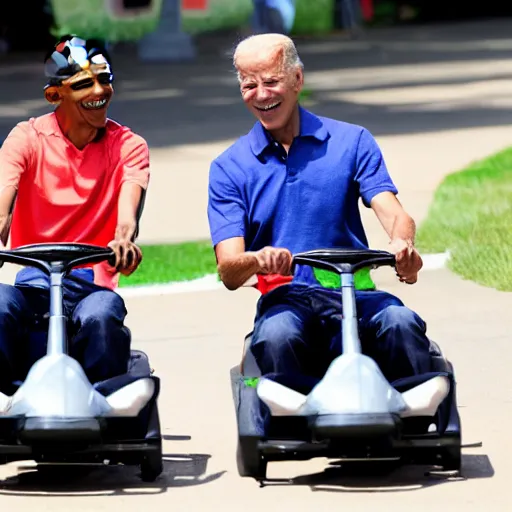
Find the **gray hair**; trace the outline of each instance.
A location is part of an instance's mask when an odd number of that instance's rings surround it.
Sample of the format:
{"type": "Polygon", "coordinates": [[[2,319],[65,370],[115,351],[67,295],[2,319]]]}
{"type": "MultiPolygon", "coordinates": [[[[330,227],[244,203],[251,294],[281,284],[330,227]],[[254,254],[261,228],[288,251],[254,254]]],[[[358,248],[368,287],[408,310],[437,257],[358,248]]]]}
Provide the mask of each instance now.
{"type": "Polygon", "coordinates": [[[283,64],[285,71],[291,71],[298,68],[302,70],[304,69],[304,65],[299,55],[296,47],[292,39],[286,36],[279,34],[261,34],[250,36],[239,42],[233,53],[233,65],[237,73],[238,82],[241,82],[241,77],[236,65],[237,57],[241,47],[257,43],[256,39],[260,40],[261,39],[274,42],[273,47],[283,49],[283,64]]]}

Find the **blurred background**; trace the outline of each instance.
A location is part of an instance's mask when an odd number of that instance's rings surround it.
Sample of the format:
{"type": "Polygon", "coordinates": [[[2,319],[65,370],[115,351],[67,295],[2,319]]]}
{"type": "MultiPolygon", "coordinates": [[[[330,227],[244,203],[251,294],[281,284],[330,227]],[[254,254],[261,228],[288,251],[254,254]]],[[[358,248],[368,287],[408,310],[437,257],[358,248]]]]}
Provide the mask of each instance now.
{"type": "MultiPolygon", "coordinates": [[[[352,495],[368,509],[405,510],[410,504],[419,510],[442,510],[441,504],[454,510],[511,510],[504,505],[512,471],[504,439],[509,438],[512,413],[510,316],[512,276],[512,2],[499,0],[241,0],[0,0],[0,144],[16,123],[54,110],[44,99],[43,51],[61,34],[72,33],[106,40],[111,51],[116,82],[108,116],[140,133],[151,147],[151,180],[138,240],[144,248],[144,262],[134,275],[121,280],[121,287],[152,285],[134,291],[128,305],[130,328],[138,345],[159,365],[167,391],[163,419],[169,432],[191,434],[192,443],[171,450],[213,454],[206,476],[188,481],[170,465],[162,488],[139,494],[144,503],[168,499],[167,485],[188,509],[204,510],[214,494],[198,492],[195,486],[219,478],[222,510],[238,510],[252,500],[260,510],[273,501],[257,502],[261,494],[233,494],[233,489],[246,489],[234,477],[230,392],[225,392],[225,371],[240,359],[240,345],[253,317],[255,295],[210,293],[172,296],[175,284],[196,292],[218,283],[206,212],[210,162],[253,126],[254,118],[242,102],[230,53],[243,35],[276,30],[292,35],[305,65],[305,88],[301,103],[313,113],[365,126],[376,137],[400,194],[400,201],[419,226],[417,241],[427,271],[415,287],[396,286],[393,272],[381,275],[385,286],[426,319],[430,335],[456,365],[466,440],[484,440],[483,452],[464,454],[464,475],[455,492],[446,478],[410,480],[379,482],[366,497],[360,485],[336,487],[331,476],[324,486],[312,472],[314,487],[303,486],[304,492],[325,491],[318,502],[335,510],[352,495]],[[185,406],[208,414],[208,436],[196,414],[174,414],[185,406]],[[457,279],[443,268],[444,264],[464,278],[457,279]],[[150,290],[158,283],[168,292],[150,290]],[[501,291],[473,286],[475,282],[501,291]]],[[[371,248],[386,249],[389,240],[372,210],[360,207],[371,248]]],[[[296,486],[283,486],[278,506],[286,499],[305,509],[304,494],[296,486]]],[[[126,511],[134,490],[121,482],[122,487],[109,495],[109,507],[117,498],[126,511]]],[[[48,495],[38,490],[29,494],[41,511],[49,509],[48,495]]],[[[12,282],[16,265],[0,268],[0,282],[12,282]]],[[[58,499],[66,512],[81,501],[68,502],[60,490],[58,499]]]]}
{"type": "MultiPolygon", "coordinates": [[[[512,15],[512,3],[501,0],[487,0],[483,2],[472,2],[460,0],[102,0],[1,0],[0,5],[0,53],[41,50],[47,47],[55,37],[65,33],[78,33],[85,37],[96,37],[106,40],[111,44],[122,42],[137,42],[160,28],[160,35],[168,35],[174,31],[181,30],[192,37],[211,32],[235,30],[243,33],[273,31],[287,32],[293,35],[325,35],[333,32],[346,31],[348,37],[357,37],[361,28],[466,20],[490,17],[507,17],[512,15]]],[[[183,54],[190,56],[190,52],[184,47],[183,54]]]]}
{"type": "MultiPolygon", "coordinates": [[[[508,185],[482,187],[483,173],[475,182],[475,195],[468,196],[466,183],[458,185],[463,199],[456,192],[437,193],[437,197],[457,200],[445,208],[431,202],[436,189],[447,175],[512,144],[512,3],[495,0],[474,3],[457,0],[0,0],[0,144],[17,122],[49,112],[54,108],[44,100],[43,52],[58,36],[69,33],[106,40],[113,59],[115,94],[108,116],[132,128],[147,140],[151,154],[152,179],[139,236],[150,258],[131,283],[166,282],[195,278],[215,271],[206,213],[208,174],[211,161],[253,126],[254,119],[242,102],[230,54],[243,35],[276,30],[293,36],[305,66],[305,88],[300,102],[318,114],[365,126],[377,137],[401,194],[401,200],[420,226],[423,221],[432,234],[419,236],[424,252],[443,253],[448,248],[455,254],[455,240],[472,241],[477,230],[483,236],[464,253],[472,260],[459,268],[484,268],[480,275],[489,276],[489,252],[495,255],[496,282],[503,282],[503,261],[512,261],[512,247],[503,257],[502,226],[508,231],[512,217],[512,146],[501,164],[488,164],[489,173],[502,169],[508,185]],[[477,204],[481,204],[482,222],[477,222],[467,212],[477,204]],[[484,187],[496,196],[482,201],[484,187]],[[485,258],[472,254],[475,248],[487,251],[485,258]],[[497,250],[488,251],[490,232],[497,250]],[[493,218],[489,220],[488,204],[493,204],[493,218]],[[510,213],[503,217],[499,204],[510,213]],[[427,220],[429,209],[436,219],[427,220]],[[454,239],[445,240],[453,230],[454,239]]],[[[373,247],[385,247],[387,238],[371,212],[363,211],[373,247]]],[[[512,290],[512,264],[508,283],[512,290]]]]}

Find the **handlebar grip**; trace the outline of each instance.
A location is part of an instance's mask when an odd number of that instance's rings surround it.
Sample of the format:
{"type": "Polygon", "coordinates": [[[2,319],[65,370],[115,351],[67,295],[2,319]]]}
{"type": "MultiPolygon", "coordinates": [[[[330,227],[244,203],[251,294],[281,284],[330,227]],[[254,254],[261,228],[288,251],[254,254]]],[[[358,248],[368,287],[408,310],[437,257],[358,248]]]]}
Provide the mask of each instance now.
{"type": "Polygon", "coordinates": [[[111,267],[115,267],[116,263],[116,256],[113,250],[111,256],[109,256],[107,260],[106,260],[109,266],[110,265],[111,267]]]}

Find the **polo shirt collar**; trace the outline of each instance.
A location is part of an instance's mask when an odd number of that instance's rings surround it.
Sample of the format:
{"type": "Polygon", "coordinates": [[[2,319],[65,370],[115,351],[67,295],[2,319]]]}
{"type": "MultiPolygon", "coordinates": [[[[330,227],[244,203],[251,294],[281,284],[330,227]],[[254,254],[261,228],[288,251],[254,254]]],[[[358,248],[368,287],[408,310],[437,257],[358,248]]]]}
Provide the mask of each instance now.
{"type": "MultiPolygon", "coordinates": [[[[321,142],[325,141],[329,137],[329,133],[322,120],[317,116],[300,106],[299,105],[300,127],[299,137],[311,137],[321,142]]],[[[249,134],[250,145],[253,152],[256,156],[260,156],[266,148],[272,144],[273,142],[271,135],[263,128],[262,124],[258,120],[255,124],[249,134]]]]}
{"type": "Polygon", "coordinates": [[[58,136],[63,137],[63,135],[59,125],[56,117],[55,112],[51,112],[35,119],[35,127],[38,132],[45,135],[54,135],[58,136]]]}
{"type": "MultiPolygon", "coordinates": [[[[48,136],[53,135],[67,140],[60,127],[54,110],[53,112],[40,116],[34,119],[34,126],[37,132],[48,136]]],[[[105,133],[106,128],[98,130],[98,136],[93,142],[100,140],[105,133]]],[[[107,124],[111,123],[111,119],[107,118],[107,124]]]]}

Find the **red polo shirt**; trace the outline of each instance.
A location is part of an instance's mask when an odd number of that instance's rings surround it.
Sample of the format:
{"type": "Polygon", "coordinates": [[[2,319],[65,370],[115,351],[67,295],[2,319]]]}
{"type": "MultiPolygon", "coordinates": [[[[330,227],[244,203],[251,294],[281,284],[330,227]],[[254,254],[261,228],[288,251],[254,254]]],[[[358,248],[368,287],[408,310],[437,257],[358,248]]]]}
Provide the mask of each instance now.
{"type": "MultiPolygon", "coordinates": [[[[129,129],[109,119],[106,126],[106,133],[99,141],[90,143],[82,150],[75,147],[62,133],[54,112],[18,124],[10,133],[0,149],[0,191],[9,185],[18,190],[10,232],[11,247],[37,243],[85,243],[104,246],[114,239],[118,210],[118,196],[123,182],[134,182],[146,190],[149,179],[149,151],[146,141],[129,129]]],[[[117,285],[118,277],[105,262],[94,266],[95,283],[114,289],[117,285]]]]}

